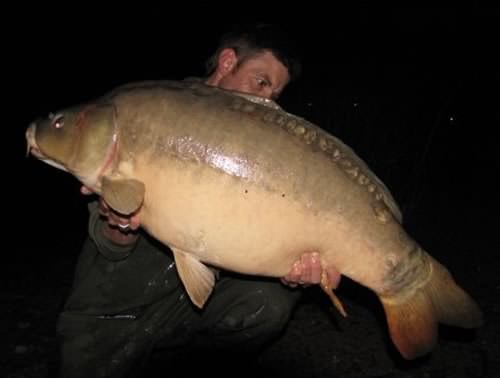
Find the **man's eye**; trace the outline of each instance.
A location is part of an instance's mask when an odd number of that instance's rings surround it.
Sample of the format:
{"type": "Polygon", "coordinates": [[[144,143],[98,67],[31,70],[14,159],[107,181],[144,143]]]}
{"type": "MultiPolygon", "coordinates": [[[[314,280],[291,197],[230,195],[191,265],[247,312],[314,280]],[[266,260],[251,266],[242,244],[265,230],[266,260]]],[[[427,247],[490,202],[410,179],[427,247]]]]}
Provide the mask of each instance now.
{"type": "Polygon", "coordinates": [[[264,79],[260,78],[256,78],[257,84],[262,87],[267,86],[269,85],[268,81],[264,79]]]}

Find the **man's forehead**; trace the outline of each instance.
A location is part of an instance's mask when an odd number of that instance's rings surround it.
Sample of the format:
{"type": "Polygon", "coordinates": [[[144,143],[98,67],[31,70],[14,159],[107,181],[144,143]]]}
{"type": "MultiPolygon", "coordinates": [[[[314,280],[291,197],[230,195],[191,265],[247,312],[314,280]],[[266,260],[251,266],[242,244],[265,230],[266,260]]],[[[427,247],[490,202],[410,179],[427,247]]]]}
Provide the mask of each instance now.
{"type": "Polygon", "coordinates": [[[272,52],[268,51],[264,51],[247,58],[245,61],[241,62],[241,66],[246,66],[252,68],[261,70],[261,73],[269,75],[269,79],[278,80],[283,83],[278,84],[286,84],[289,78],[289,74],[288,70],[281,61],[276,58],[272,52]]]}

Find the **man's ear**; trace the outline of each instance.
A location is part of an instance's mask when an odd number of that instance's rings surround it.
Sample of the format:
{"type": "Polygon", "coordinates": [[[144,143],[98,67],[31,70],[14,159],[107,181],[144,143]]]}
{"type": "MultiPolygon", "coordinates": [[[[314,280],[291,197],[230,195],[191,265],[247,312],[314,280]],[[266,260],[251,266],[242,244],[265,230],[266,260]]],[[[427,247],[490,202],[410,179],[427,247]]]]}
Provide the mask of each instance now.
{"type": "Polygon", "coordinates": [[[238,59],[235,50],[231,48],[225,48],[219,53],[217,70],[224,76],[231,72],[236,66],[238,59]]]}

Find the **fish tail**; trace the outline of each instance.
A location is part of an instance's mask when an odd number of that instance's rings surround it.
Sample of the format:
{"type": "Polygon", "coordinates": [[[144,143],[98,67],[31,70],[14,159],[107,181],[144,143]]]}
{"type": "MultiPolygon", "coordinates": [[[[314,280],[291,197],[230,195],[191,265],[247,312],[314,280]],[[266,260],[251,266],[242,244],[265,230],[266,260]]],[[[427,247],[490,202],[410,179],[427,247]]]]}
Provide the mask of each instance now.
{"type": "Polygon", "coordinates": [[[471,297],[461,288],[455,282],[448,270],[434,259],[428,255],[430,266],[430,276],[426,283],[414,291],[412,295],[404,298],[388,297],[380,297],[385,311],[389,330],[392,340],[404,358],[413,359],[424,355],[431,351],[437,342],[438,328],[438,323],[465,328],[476,328],[481,326],[483,321],[480,309],[471,297]]]}

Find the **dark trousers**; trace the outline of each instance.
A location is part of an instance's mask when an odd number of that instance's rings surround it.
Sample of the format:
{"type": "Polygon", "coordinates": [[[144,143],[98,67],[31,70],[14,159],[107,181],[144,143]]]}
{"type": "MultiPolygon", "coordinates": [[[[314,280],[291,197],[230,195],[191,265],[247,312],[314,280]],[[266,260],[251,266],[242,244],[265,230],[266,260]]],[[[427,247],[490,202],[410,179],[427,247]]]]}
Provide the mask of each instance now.
{"type": "Polygon", "coordinates": [[[98,252],[94,243],[89,240],[85,244],[77,268],[73,290],[58,321],[58,332],[61,354],[61,377],[130,377],[146,364],[153,350],[165,348],[173,353],[178,347],[215,348],[225,348],[245,350],[257,350],[278,336],[284,328],[299,297],[300,291],[289,289],[276,279],[266,279],[222,273],[204,309],[200,311],[191,302],[178,279],[175,269],[170,256],[144,239],[126,261],[108,261],[98,252]]]}

